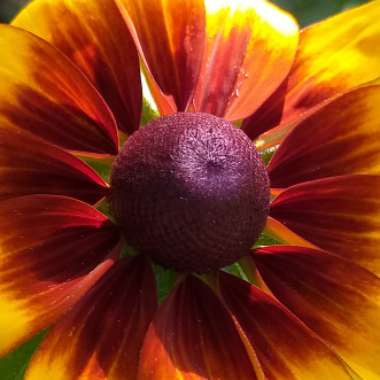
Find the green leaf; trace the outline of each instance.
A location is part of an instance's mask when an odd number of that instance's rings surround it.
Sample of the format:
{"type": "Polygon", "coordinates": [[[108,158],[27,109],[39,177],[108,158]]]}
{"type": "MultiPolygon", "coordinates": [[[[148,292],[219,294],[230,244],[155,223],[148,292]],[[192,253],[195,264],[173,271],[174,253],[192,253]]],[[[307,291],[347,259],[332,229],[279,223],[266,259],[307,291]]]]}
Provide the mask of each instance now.
{"type": "Polygon", "coordinates": [[[143,110],[141,120],[141,125],[143,126],[150,122],[160,116],[159,115],[156,111],[155,111],[146,98],[144,98],[143,101],[143,110]]]}
{"type": "Polygon", "coordinates": [[[230,274],[247,281],[248,279],[243,270],[238,262],[235,262],[235,263],[224,268],[222,270],[230,274]]]}
{"type": "Polygon", "coordinates": [[[157,284],[158,296],[159,302],[161,303],[166,297],[170,292],[174,286],[177,276],[176,272],[170,269],[165,268],[155,264],[154,266],[154,270],[157,284]]]}
{"type": "Polygon", "coordinates": [[[33,353],[40,343],[46,334],[46,330],[38,334],[33,338],[29,341],[20,347],[3,358],[0,359],[0,380],[22,380],[29,361],[33,353]]]}

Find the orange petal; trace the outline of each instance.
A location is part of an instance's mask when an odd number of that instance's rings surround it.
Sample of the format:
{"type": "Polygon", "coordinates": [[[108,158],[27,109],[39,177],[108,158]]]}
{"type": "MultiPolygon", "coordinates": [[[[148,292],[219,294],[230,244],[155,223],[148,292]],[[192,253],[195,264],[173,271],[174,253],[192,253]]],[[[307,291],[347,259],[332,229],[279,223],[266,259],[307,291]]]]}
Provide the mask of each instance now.
{"type": "Polygon", "coordinates": [[[127,27],[120,13],[113,0],[74,1],[70,0],[36,0],[27,6],[13,21],[13,25],[23,28],[43,38],[59,49],[76,64],[80,67],[103,96],[113,112],[118,122],[120,128],[127,132],[133,132],[139,125],[142,104],[139,61],[136,49],[127,27]]]}
{"type": "Polygon", "coordinates": [[[201,73],[193,102],[191,106],[195,111],[207,112],[232,120],[236,120],[250,115],[277,89],[290,70],[298,42],[298,27],[294,19],[269,2],[261,0],[248,1],[244,0],[229,1],[225,0],[205,0],[207,16],[206,21],[206,36],[205,49],[201,73]]]}
{"type": "Polygon", "coordinates": [[[33,136],[28,133],[12,127],[6,128],[5,125],[0,125],[0,201],[8,198],[31,194],[53,194],[70,196],[94,204],[108,193],[108,186],[98,175],[98,174],[82,161],[68,153],[33,136]]]}
{"type": "Polygon", "coordinates": [[[89,81],[65,56],[44,41],[23,30],[7,25],[0,25],[0,47],[1,51],[0,70],[0,124],[10,124],[21,129],[26,130],[55,144],[71,150],[90,153],[113,154],[117,152],[117,134],[116,125],[112,115],[101,97],[89,81]]]}
{"type": "MultiPolygon", "coordinates": [[[[379,343],[380,339],[380,279],[364,269],[338,257],[325,252],[292,246],[278,246],[259,249],[254,253],[254,259],[262,277],[275,296],[321,337],[336,348],[339,353],[361,375],[360,366],[370,370],[380,376],[380,364],[378,359],[380,355],[379,343]]],[[[368,380],[372,378],[362,377],[368,380]]]]}
{"type": "Polygon", "coordinates": [[[273,157],[268,167],[272,186],[280,188],[287,187],[300,182],[317,179],[325,177],[349,174],[380,174],[380,110],[378,106],[380,102],[380,86],[370,86],[357,89],[342,96],[331,102],[301,121],[292,131],[281,145],[273,157]]]}
{"type": "MultiPolygon", "coordinates": [[[[266,106],[265,115],[261,115],[261,123],[266,125],[265,130],[275,126],[272,122],[274,114],[281,112],[281,124],[285,129],[282,134],[277,133],[276,144],[286,133],[286,128],[306,112],[310,111],[325,101],[356,87],[370,82],[380,77],[380,25],[378,21],[380,17],[380,1],[376,0],[364,5],[347,11],[308,27],[301,31],[299,45],[292,69],[288,77],[286,97],[282,92],[266,106]]],[[[246,125],[246,129],[255,129],[254,118],[246,125]]],[[[272,140],[271,131],[263,137],[263,141],[272,140]]]]}
{"type": "Polygon", "coordinates": [[[148,82],[153,88],[152,92],[162,112],[167,113],[185,110],[196,83],[200,69],[204,42],[204,11],[203,0],[138,0],[134,1],[124,0],[116,0],[119,5],[133,36],[147,70],[148,82]]]}
{"type": "Polygon", "coordinates": [[[53,328],[33,357],[26,374],[26,380],[39,380],[47,378],[58,380],[135,380],[137,371],[140,351],[146,331],[156,309],[156,293],[154,276],[149,264],[141,256],[115,265],[83,299],[75,307],[72,312],[53,328]]]}
{"type": "Polygon", "coordinates": [[[356,176],[344,176],[312,181],[296,185],[284,191],[273,201],[270,213],[272,217],[285,225],[295,233],[313,244],[321,248],[353,261],[376,273],[380,273],[380,258],[379,254],[380,238],[380,176],[354,175],[356,176]]]}
{"type": "Polygon", "coordinates": [[[315,380],[328,379],[353,380],[348,370],[342,361],[313,333],[302,324],[298,319],[279,303],[253,285],[225,273],[221,278],[221,291],[228,307],[241,327],[247,344],[252,346],[255,350],[265,375],[266,379],[281,380],[315,380]]]}
{"type": "Polygon", "coordinates": [[[119,232],[106,217],[90,206],[74,199],[58,196],[31,195],[7,200],[0,203],[0,229],[2,233],[0,240],[0,355],[4,354],[40,330],[50,325],[82,296],[112,264],[112,255],[118,254],[120,242],[119,232]]]}
{"type": "Polygon", "coordinates": [[[188,277],[178,286],[160,308],[147,333],[142,352],[138,380],[237,380],[255,380],[256,376],[250,363],[248,356],[231,319],[226,310],[209,287],[194,277],[188,277]]]}

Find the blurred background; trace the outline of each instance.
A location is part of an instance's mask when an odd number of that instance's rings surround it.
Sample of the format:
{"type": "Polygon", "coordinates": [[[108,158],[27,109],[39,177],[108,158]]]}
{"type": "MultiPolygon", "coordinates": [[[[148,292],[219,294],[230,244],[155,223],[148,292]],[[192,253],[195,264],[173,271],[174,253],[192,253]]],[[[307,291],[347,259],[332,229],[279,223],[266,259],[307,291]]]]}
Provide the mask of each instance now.
{"type": "MultiPolygon", "coordinates": [[[[368,2],[368,0],[275,0],[276,3],[292,12],[298,19],[301,25],[304,26],[324,18],[328,16],[339,12],[347,8],[363,3],[368,2]]],[[[9,22],[21,7],[31,0],[0,0],[0,22],[9,22]]]]}
{"type": "Polygon", "coordinates": [[[18,11],[22,7],[30,1],[28,0],[0,0],[0,22],[5,23],[5,22],[9,22],[12,18],[18,11]]]}
{"type": "Polygon", "coordinates": [[[305,26],[352,7],[368,2],[370,0],[276,0],[275,3],[288,10],[296,16],[301,26],[305,26]]]}

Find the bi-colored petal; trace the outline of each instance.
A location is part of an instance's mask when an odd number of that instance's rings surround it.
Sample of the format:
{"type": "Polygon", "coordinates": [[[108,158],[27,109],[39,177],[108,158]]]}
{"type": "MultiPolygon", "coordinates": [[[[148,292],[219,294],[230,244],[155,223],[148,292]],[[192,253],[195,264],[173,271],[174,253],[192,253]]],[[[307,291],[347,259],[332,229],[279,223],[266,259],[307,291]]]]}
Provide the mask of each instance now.
{"type": "Polygon", "coordinates": [[[357,89],[342,96],[331,102],[300,122],[291,132],[280,146],[271,161],[268,168],[272,187],[279,188],[287,187],[297,183],[326,177],[350,174],[380,174],[380,85],[374,85],[357,89]]]}
{"type": "Polygon", "coordinates": [[[269,132],[260,138],[265,145],[278,143],[286,134],[289,126],[301,116],[320,106],[323,102],[349,90],[370,82],[380,77],[380,48],[378,42],[380,38],[380,0],[375,0],[310,26],[301,31],[299,45],[292,69],[287,79],[286,92],[280,91],[263,108],[259,119],[254,116],[244,123],[244,127],[248,134],[256,137],[255,131],[258,127],[257,120],[262,124],[258,128],[263,132],[281,123],[281,128],[269,132]],[[276,118],[272,115],[281,116],[276,118]]]}
{"type": "Polygon", "coordinates": [[[24,9],[13,21],[13,25],[23,28],[43,38],[62,51],[68,57],[81,68],[106,100],[117,120],[120,128],[127,132],[133,132],[139,125],[142,101],[141,94],[140,71],[137,51],[128,29],[116,5],[114,0],[35,0],[24,9]]]}
{"type": "Polygon", "coordinates": [[[185,110],[196,84],[201,64],[204,41],[205,22],[203,0],[137,0],[133,1],[125,0],[117,0],[121,10],[130,29],[145,65],[149,83],[153,89],[152,93],[157,102],[161,112],[166,113],[185,110]]]}
{"type": "Polygon", "coordinates": [[[286,226],[277,220],[269,216],[266,221],[265,231],[269,236],[273,236],[277,241],[283,244],[295,245],[299,246],[312,248],[316,248],[312,243],[304,239],[286,226]]]}
{"type": "Polygon", "coordinates": [[[44,379],[59,380],[135,380],[138,368],[139,355],[145,334],[156,308],[156,293],[154,276],[149,264],[141,256],[115,265],[75,307],[72,312],[56,325],[48,335],[33,357],[29,368],[26,374],[26,380],[40,380],[44,379]]]}
{"type": "Polygon", "coordinates": [[[187,0],[182,2],[162,0],[153,2],[146,0],[133,1],[119,0],[123,12],[133,34],[147,68],[147,74],[155,80],[149,80],[161,112],[167,113],[186,110],[200,112],[206,112],[234,120],[250,115],[275,91],[290,70],[294,57],[298,41],[298,28],[294,20],[275,6],[264,0],[239,0],[232,2],[221,0],[187,0]]]}
{"type": "MultiPolygon", "coordinates": [[[[313,330],[336,349],[350,365],[360,373],[360,366],[368,369],[380,376],[380,349],[379,345],[380,337],[380,279],[366,270],[339,257],[322,251],[290,246],[278,246],[259,249],[253,254],[256,264],[263,279],[275,296],[313,330]]],[[[371,380],[370,376],[362,379],[371,380]]],[[[366,250],[365,245],[359,249],[366,250]]]]}
{"type": "Polygon", "coordinates": [[[112,264],[113,256],[118,254],[120,242],[119,232],[105,216],[90,206],[72,198],[57,196],[44,196],[30,195],[0,202],[0,355],[5,353],[43,328],[47,327],[78,300],[99,278],[112,264]]]}
{"type": "Polygon", "coordinates": [[[203,63],[195,96],[190,107],[196,111],[208,112],[232,120],[236,120],[250,115],[277,89],[290,70],[298,42],[298,27],[295,21],[287,14],[269,2],[261,0],[237,0],[233,1],[221,0],[205,0],[206,10],[206,39],[203,63]]]}
{"type": "Polygon", "coordinates": [[[256,376],[247,353],[234,326],[233,322],[226,310],[209,287],[194,277],[189,277],[181,283],[161,306],[147,333],[142,352],[138,380],[255,380],[256,376]]]}
{"type": "Polygon", "coordinates": [[[89,153],[108,154],[113,154],[117,152],[117,135],[116,124],[112,115],[104,101],[87,78],[81,73],[79,69],[62,54],[46,42],[28,32],[9,25],[0,25],[0,49],[1,53],[0,68],[0,124],[6,123],[28,131],[52,143],[71,150],[89,153]]]}
{"type": "Polygon", "coordinates": [[[380,48],[378,42],[380,38],[380,1],[376,0],[362,6],[347,11],[304,29],[301,34],[300,43],[292,70],[289,77],[283,116],[283,122],[290,122],[306,111],[323,101],[336,95],[380,77],[380,48]]]}
{"type": "MultiPolygon", "coordinates": [[[[263,139],[269,148],[276,144],[271,144],[270,138],[274,135],[269,131],[267,139],[264,133],[278,125],[281,121],[283,108],[287,87],[287,78],[282,83],[272,95],[266,99],[264,103],[249,117],[242,121],[241,128],[253,141],[262,134],[263,134],[256,143],[257,148],[261,149],[260,143],[264,144],[263,139]]],[[[279,127],[281,131],[281,136],[284,136],[285,128],[279,127]]],[[[277,139],[275,138],[276,142],[277,144],[277,139]]]]}
{"type": "Polygon", "coordinates": [[[328,379],[353,380],[342,360],[330,351],[314,333],[303,325],[298,319],[279,303],[254,286],[233,276],[224,274],[221,279],[221,292],[229,309],[240,326],[247,345],[251,345],[254,349],[267,379],[276,380],[315,380],[328,379]]]}
{"type": "Polygon", "coordinates": [[[272,203],[270,213],[272,217],[300,236],[316,246],[351,260],[363,266],[376,273],[380,273],[380,257],[379,253],[380,239],[380,176],[354,175],[356,176],[344,176],[312,181],[296,185],[282,192],[272,203]]]}
{"type": "Polygon", "coordinates": [[[8,129],[4,124],[0,126],[0,201],[8,198],[32,194],[52,194],[70,196],[94,204],[108,193],[107,184],[99,177],[97,173],[82,161],[57,147],[49,144],[27,132],[13,128],[12,124],[8,129]]]}

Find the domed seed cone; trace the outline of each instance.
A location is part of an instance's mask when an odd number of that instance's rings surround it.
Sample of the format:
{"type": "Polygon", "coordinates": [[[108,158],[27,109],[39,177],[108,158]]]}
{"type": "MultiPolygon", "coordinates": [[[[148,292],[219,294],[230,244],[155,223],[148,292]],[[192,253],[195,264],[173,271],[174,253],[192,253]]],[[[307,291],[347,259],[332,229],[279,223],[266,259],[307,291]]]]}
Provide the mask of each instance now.
{"type": "Polygon", "coordinates": [[[266,169],[252,143],[244,133],[225,120],[208,114],[198,113],[179,113],[158,119],[133,134],[128,140],[114,163],[111,179],[111,208],[117,222],[122,228],[128,243],[164,266],[181,271],[207,272],[229,265],[248,253],[264,227],[269,208],[269,182],[266,169]]]}

